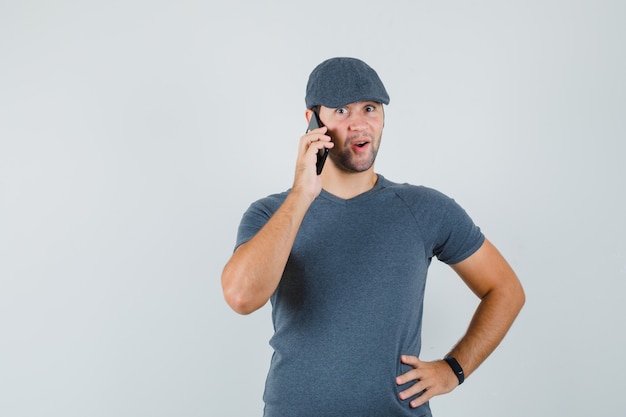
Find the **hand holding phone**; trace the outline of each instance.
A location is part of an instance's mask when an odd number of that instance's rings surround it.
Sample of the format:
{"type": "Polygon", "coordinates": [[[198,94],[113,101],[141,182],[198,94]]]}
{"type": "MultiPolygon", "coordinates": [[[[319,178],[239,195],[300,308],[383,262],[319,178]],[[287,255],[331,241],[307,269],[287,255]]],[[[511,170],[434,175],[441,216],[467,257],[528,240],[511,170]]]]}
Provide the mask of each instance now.
{"type": "MultiPolygon", "coordinates": [[[[324,164],[328,155],[329,149],[325,147],[318,151],[317,158],[316,169],[317,167],[317,175],[321,174],[324,164]]],[[[307,132],[312,130],[323,126],[317,114],[317,112],[313,111],[308,127],[307,132]]]]}

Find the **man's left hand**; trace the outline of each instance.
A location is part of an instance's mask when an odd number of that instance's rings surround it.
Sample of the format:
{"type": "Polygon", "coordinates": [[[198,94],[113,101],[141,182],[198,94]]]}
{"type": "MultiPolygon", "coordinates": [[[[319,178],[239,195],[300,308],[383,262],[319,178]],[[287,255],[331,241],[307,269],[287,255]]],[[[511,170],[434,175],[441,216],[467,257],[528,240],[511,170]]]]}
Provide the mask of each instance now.
{"type": "Polygon", "coordinates": [[[431,362],[425,362],[414,356],[406,355],[401,355],[401,362],[415,368],[396,378],[396,384],[401,385],[414,381],[417,381],[414,385],[399,393],[400,400],[405,400],[421,393],[421,395],[410,402],[410,406],[415,408],[425,403],[435,396],[448,393],[455,389],[458,385],[458,379],[448,364],[442,360],[431,362]]]}

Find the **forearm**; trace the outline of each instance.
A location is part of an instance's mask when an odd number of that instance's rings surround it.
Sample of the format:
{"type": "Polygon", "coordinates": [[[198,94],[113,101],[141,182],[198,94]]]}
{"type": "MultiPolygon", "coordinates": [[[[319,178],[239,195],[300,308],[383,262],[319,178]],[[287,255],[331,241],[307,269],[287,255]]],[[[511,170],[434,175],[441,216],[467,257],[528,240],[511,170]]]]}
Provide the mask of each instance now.
{"type": "MultiPolygon", "coordinates": [[[[451,351],[448,355],[454,357],[462,367],[465,376],[470,375],[495,349],[502,340],[519,312],[524,302],[524,293],[514,274],[511,270],[505,277],[506,283],[495,288],[482,295],[480,303],[472,319],[466,334],[451,351]]],[[[414,385],[399,393],[400,399],[405,400],[417,394],[422,394],[410,402],[411,407],[417,407],[428,401],[434,396],[448,393],[458,386],[457,376],[451,371],[449,366],[442,360],[430,362],[425,362],[414,356],[403,355],[400,361],[414,368],[404,374],[396,377],[396,384],[401,385],[413,381],[417,381],[414,385]]]]}
{"type": "Polygon", "coordinates": [[[463,368],[466,377],[475,371],[480,365],[497,347],[505,336],[522,307],[524,303],[524,293],[516,278],[506,287],[494,289],[483,297],[471,321],[466,333],[448,355],[457,359],[463,368]]]}
{"type": "Polygon", "coordinates": [[[249,241],[239,247],[224,268],[222,275],[222,284],[225,300],[237,312],[241,314],[248,314],[262,307],[272,295],[279,283],[300,225],[311,203],[310,199],[299,193],[292,192],[281,206],[268,221],[264,227],[249,241]]]}

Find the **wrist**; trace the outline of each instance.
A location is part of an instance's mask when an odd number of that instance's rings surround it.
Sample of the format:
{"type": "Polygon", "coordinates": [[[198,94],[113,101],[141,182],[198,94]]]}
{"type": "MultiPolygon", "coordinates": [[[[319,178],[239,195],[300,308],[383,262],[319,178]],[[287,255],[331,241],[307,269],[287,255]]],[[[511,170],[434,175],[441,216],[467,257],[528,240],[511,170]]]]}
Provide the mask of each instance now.
{"type": "Polygon", "coordinates": [[[303,206],[308,209],[308,208],[318,196],[320,191],[316,190],[312,190],[305,187],[300,184],[294,184],[287,197],[287,199],[291,200],[294,205],[303,206]]]}
{"type": "Polygon", "coordinates": [[[447,363],[454,373],[458,380],[458,385],[461,385],[464,381],[465,377],[463,369],[459,363],[454,357],[450,356],[446,356],[443,360],[447,363]]]}

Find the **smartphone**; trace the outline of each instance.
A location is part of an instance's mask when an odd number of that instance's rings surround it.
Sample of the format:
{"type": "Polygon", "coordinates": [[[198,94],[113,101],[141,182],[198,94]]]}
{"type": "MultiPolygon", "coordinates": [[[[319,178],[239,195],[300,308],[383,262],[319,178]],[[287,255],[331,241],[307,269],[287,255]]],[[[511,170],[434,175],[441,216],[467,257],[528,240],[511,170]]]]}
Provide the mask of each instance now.
{"type": "MultiPolygon", "coordinates": [[[[321,174],[324,164],[328,155],[329,149],[325,147],[318,151],[316,167],[317,167],[317,175],[321,174]]],[[[308,127],[307,132],[309,131],[323,126],[316,111],[313,111],[310,122],[308,127]]]]}

